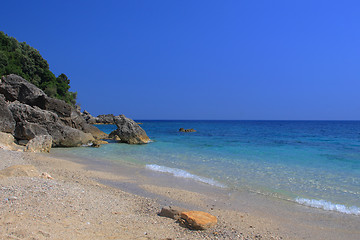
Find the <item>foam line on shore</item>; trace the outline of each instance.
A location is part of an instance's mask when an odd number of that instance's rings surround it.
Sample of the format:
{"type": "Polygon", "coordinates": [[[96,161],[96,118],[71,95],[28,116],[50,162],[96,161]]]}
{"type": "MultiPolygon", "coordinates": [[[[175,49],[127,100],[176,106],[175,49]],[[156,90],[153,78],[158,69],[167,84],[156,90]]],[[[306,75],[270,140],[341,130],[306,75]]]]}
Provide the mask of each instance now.
{"type": "Polygon", "coordinates": [[[360,215],[360,208],[356,207],[357,206],[349,207],[339,204],[335,204],[328,201],[322,200],[311,199],[301,198],[296,198],[295,201],[300,204],[311,207],[318,208],[330,211],[335,211],[347,214],[360,215]]]}
{"type": "Polygon", "coordinates": [[[226,187],[222,184],[212,179],[198,176],[190,173],[184,170],[179,169],[175,168],[171,168],[154,164],[148,164],[150,165],[146,165],[146,168],[150,170],[165,173],[169,173],[176,177],[186,178],[187,179],[192,179],[196,181],[223,188],[225,188],[226,187]]]}

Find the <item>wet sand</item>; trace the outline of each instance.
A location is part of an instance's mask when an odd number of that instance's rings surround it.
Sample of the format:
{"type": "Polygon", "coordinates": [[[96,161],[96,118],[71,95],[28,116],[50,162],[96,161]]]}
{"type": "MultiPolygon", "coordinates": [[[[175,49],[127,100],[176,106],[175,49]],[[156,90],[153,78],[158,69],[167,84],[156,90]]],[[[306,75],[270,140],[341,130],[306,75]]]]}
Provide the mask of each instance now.
{"type": "Polygon", "coordinates": [[[360,235],[360,217],[306,207],[255,193],[241,192],[215,187],[190,180],[172,177],[168,174],[154,172],[141,167],[87,159],[69,159],[51,154],[35,154],[0,150],[0,170],[15,165],[32,165],[31,171],[4,176],[4,169],[0,174],[0,239],[358,239],[360,235]],[[158,216],[157,214],[163,206],[173,205],[190,209],[206,211],[218,217],[218,224],[213,228],[203,231],[194,231],[181,227],[175,220],[158,216]],[[45,179],[38,176],[43,172],[50,174],[54,179],[45,179]]]}

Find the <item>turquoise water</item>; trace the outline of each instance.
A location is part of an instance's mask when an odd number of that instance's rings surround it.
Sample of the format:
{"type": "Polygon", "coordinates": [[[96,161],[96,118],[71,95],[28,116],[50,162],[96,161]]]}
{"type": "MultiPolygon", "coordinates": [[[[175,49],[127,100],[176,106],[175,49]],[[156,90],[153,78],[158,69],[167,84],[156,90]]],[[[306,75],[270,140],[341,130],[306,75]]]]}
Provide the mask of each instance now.
{"type": "MultiPolygon", "coordinates": [[[[309,206],[353,214],[360,215],[360,121],[355,121],[143,121],[143,127],[153,142],[146,145],[108,144],[97,149],[91,148],[77,148],[60,150],[78,156],[89,157],[113,161],[124,161],[134,163],[154,171],[167,172],[179,177],[184,177],[214,185],[234,189],[244,189],[294,201],[309,206]],[[197,133],[181,133],[177,131],[180,127],[197,129],[197,133]]],[[[100,125],[100,129],[108,133],[117,127],[111,125],[100,125]]]]}

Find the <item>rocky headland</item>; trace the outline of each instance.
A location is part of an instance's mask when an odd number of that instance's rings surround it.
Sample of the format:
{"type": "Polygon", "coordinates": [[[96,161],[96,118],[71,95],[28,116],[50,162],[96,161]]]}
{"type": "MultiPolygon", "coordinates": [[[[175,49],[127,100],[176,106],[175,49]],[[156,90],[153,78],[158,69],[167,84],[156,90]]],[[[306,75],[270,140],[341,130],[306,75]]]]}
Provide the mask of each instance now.
{"type": "MultiPolygon", "coordinates": [[[[31,142],[32,146],[25,148],[31,151],[37,151],[33,146],[38,146],[49,145],[49,141],[51,142],[50,146],[55,147],[76,147],[84,145],[92,145],[99,146],[99,144],[106,143],[101,139],[108,139],[108,135],[91,124],[95,122],[90,114],[82,113],[75,107],[61,100],[49,97],[40,89],[31,83],[19,76],[12,74],[1,77],[0,84],[0,131],[13,136],[14,142],[20,145],[27,145],[33,139],[40,136],[52,136],[48,137],[37,138],[37,143],[31,142]]],[[[144,143],[148,142],[148,138],[144,130],[142,129],[130,119],[126,118],[115,117],[111,114],[107,115],[100,115],[98,122],[111,124],[116,123],[118,127],[123,129],[117,129],[116,135],[122,142],[131,144],[144,143]],[[115,120],[118,118],[122,120],[117,124],[115,120]]],[[[14,149],[14,145],[2,142],[2,146],[14,149]]],[[[17,147],[16,150],[21,150],[21,147],[17,147]]]]}

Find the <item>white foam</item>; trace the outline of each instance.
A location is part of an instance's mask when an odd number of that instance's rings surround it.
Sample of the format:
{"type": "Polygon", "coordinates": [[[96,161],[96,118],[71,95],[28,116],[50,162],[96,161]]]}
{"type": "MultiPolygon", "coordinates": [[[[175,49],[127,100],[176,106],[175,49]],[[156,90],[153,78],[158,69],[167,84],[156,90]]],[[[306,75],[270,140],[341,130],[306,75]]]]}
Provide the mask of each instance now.
{"type": "Polygon", "coordinates": [[[354,207],[349,207],[339,204],[335,204],[324,200],[320,200],[301,198],[296,198],[295,200],[296,202],[306,206],[315,207],[313,208],[318,208],[331,211],[335,211],[348,214],[360,215],[360,208],[353,206],[354,207]]]}
{"type": "Polygon", "coordinates": [[[191,179],[204,183],[215,186],[223,188],[225,188],[225,186],[218,182],[212,179],[198,176],[190,173],[184,170],[179,169],[175,168],[171,168],[154,164],[150,164],[145,166],[147,167],[145,168],[155,171],[165,173],[169,173],[175,176],[175,177],[179,177],[184,178],[191,179]]]}

